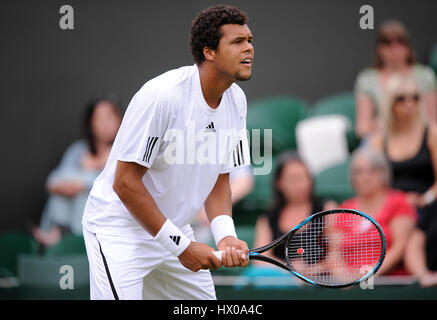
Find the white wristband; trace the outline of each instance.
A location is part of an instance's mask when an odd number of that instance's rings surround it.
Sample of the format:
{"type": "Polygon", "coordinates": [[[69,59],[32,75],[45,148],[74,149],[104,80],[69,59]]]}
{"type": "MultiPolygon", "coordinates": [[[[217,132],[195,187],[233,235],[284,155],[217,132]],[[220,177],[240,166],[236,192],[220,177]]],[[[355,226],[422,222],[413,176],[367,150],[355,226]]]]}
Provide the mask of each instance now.
{"type": "Polygon", "coordinates": [[[229,215],[219,215],[212,220],[210,224],[210,228],[215,241],[216,245],[224,238],[228,236],[233,236],[233,237],[237,238],[237,236],[233,220],[229,215]]]}
{"type": "Polygon", "coordinates": [[[191,241],[186,235],[182,233],[180,229],[175,226],[168,218],[154,238],[158,242],[172,254],[177,257],[188,247],[191,241]]]}

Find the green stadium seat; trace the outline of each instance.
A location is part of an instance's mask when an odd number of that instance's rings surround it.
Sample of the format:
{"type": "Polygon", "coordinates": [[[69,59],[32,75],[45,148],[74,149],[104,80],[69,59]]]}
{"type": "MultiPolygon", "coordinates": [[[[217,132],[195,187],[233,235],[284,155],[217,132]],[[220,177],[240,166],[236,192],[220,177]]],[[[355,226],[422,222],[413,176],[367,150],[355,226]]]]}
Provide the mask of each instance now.
{"type": "Polygon", "coordinates": [[[64,255],[79,254],[86,255],[86,250],[84,240],[82,235],[68,234],[64,235],[60,242],[53,246],[46,248],[45,255],[52,256],[60,255],[64,255]]]}
{"type": "MultiPolygon", "coordinates": [[[[271,202],[272,194],[271,182],[273,173],[275,168],[275,155],[286,150],[296,150],[297,146],[295,131],[297,123],[301,120],[306,118],[308,113],[308,104],[302,99],[291,96],[281,95],[258,100],[249,104],[247,118],[247,128],[250,133],[250,142],[253,143],[254,130],[260,130],[260,157],[266,156],[264,151],[270,148],[273,159],[272,169],[269,174],[263,175],[255,174],[255,186],[251,193],[234,206],[234,218],[237,224],[254,225],[258,216],[267,210],[271,202]],[[272,140],[270,146],[264,144],[264,130],[272,129],[272,140]]],[[[264,166],[260,158],[257,158],[253,151],[253,146],[251,146],[251,155],[252,165],[255,170],[264,166]]]]}
{"type": "Polygon", "coordinates": [[[72,277],[74,287],[83,287],[89,285],[89,263],[86,255],[79,254],[71,255],[44,256],[33,254],[20,254],[18,258],[18,276],[20,285],[27,287],[55,288],[62,292],[60,285],[63,276],[69,273],[72,277]]]}
{"type": "Polygon", "coordinates": [[[347,161],[324,170],[320,174],[315,177],[315,192],[318,196],[329,199],[332,199],[340,203],[347,199],[351,198],[355,195],[354,191],[350,185],[348,172],[349,170],[349,159],[347,161]]]}
{"type": "Polygon", "coordinates": [[[345,116],[350,122],[350,127],[347,133],[347,139],[349,147],[349,151],[353,151],[357,147],[359,143],[359,139],[355,133],[355,97],[353,93],[347,92],[333,95],[322,99],[315,103],[311,109],[310,116],[315,116],[328,115],[339,114],[345,116]]]}
{"type": "Polygon", "coordinates": [[[252,225],[240,225],[236,226],[236,231],[239,238],[247,243],[249,248],[253,248],[255,231],[255,227],[252,225]]]}
{"type": "Polygon", "coordinates": [[[12,273],[9,269],[0,266],[0,279],[5,278],[15,278],[16,276],[16,274],[12,273]]]}
{"type": "Polygon", "coordinates": [[[5,232],[0,234],[0,268],[2,274],[6,276],[10,276],[12,274],[16,276],[18,273],[17,262],[17,258],[19,254],[24,253],[32,253],[36,252],[37,248],[37,244],[31,235],[23,233],[17,232],[5,232]]]}
{"type": "Polygon", "coordinates": [[[276,154],[288,149],[296,149],[295,127],[298,122],[307,116],[307,103],[302,99],[289,96],[276,96],[263,99],[250,103],[248,107],[247,122],[247,128],[251,134],[250,136],[252,139],[253,129],[260,129],[260,137],[261,151],[264,150],[264,129],[272,129],[272,153],[276,154]]]}

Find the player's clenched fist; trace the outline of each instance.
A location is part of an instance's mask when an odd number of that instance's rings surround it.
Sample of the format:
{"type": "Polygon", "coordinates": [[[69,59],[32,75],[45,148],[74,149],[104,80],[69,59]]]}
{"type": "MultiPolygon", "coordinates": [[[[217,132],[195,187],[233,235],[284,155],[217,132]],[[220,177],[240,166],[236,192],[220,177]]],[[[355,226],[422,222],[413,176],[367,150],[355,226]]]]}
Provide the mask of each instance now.
{"type": "Polygon", "coordinates": [[[222,264],[220,260],[213,254],[214,249],[207,245],[202,243],[192,241],[185,251],[180,255],[178,257],[182,265],[191,271],[196,272],[202,269],[208,269],[215,270],[219,268],[222,264]]]}
{"type": "Polygon", "coordinates": [[[248,265],[249,263],[248,255],[249,251],[247,243],[234,237],[229,236],[221,240],[218,244],[218,249],[223,251],[222,258],[222,262],[225,267],[235,267],[239,266],[244,267],[248,265]]]}

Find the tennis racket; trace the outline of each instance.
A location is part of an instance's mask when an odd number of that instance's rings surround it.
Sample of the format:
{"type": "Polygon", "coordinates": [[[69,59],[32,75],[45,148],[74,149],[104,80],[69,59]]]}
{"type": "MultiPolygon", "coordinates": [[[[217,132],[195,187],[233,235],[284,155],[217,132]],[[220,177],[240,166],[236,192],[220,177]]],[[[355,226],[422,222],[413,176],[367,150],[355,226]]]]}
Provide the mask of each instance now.
{"type": "MultiPolygon", "coordinates": [[[[367,279],[377,272],[383,262],[386,251],[386,240],[382,228],[373,218],[359,211],[348,209],[336,209],[313,214],[284,235],[267,245],[250,250],[248,256],[249,260],[259,260],[271,263],[290,272],[307,283],[316,286],[334,288],[340,288],[355,285],[367,279]],[[284,246],[284,263],[260,254],[278,246],[284,246]]],[[[223,251],[215,251],[214,253],[221,261],[223,251]]]]}

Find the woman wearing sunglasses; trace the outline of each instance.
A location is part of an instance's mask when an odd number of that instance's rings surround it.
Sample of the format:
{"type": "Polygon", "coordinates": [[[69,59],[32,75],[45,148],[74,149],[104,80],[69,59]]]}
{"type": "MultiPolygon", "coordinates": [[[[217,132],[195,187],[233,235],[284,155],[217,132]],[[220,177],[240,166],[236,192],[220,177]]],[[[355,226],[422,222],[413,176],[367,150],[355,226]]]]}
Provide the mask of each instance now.
{"type": "Polygon", "coordinates": [[[417,278],[420,286],[437,286],[437,203],[436,199],[437,189],[435,178],[437,170],[437,133],[436,124],[430,121],[428,116],[424,109],[423,97],[419,92],[419,88],[414,79],[394,75],[388,82],[388,89],[384,101],[384,129],[370,138],[370,146],[384,151],[391,164],[393,173],[392,186],[407,192],[407,200],[416,207],[419,214],[418,224],[408,239],[404,259],[406,269],[417,278]]]}
{"type": "Polygon", "coordinates": [[[380,120],[380,116],[382,112],[382,98],[387,87],[388,79],[394,74],[399,74],[413,77],[417,83],[422,95],[423,104],[430,119],[437,122],[437,101],[436,80],[433,72],[431,68],[420,64],[416,62],[415,56],[408,33],[403,24],[397,21],[387,21],[380,26],[378,33],[375,51],[375,60],[373,66],[362,71],[358,76],[354,88],[356,100],[356,126],[355,130],[357,135],[362,138],[367,137],[381,125],[380,120]]]}
{"type": "Polygon", "coordinates": [[[393,75],[387,82],[386,91],[382,101],[383,110],[382,117],[382,125],[378,132],[371,137],[370,143],[372,147],[385,153],[391,165],[393,174],[392,187],[407,192],[408,201],[417,208],[419,215],[435,206],[435,201],[437,194],[437,186],[434,175],[437,171],[437,125],[429,117],[424,107],[424,97],[421,93],[418,85],[414,78],[401,75],[393,75]]]}

